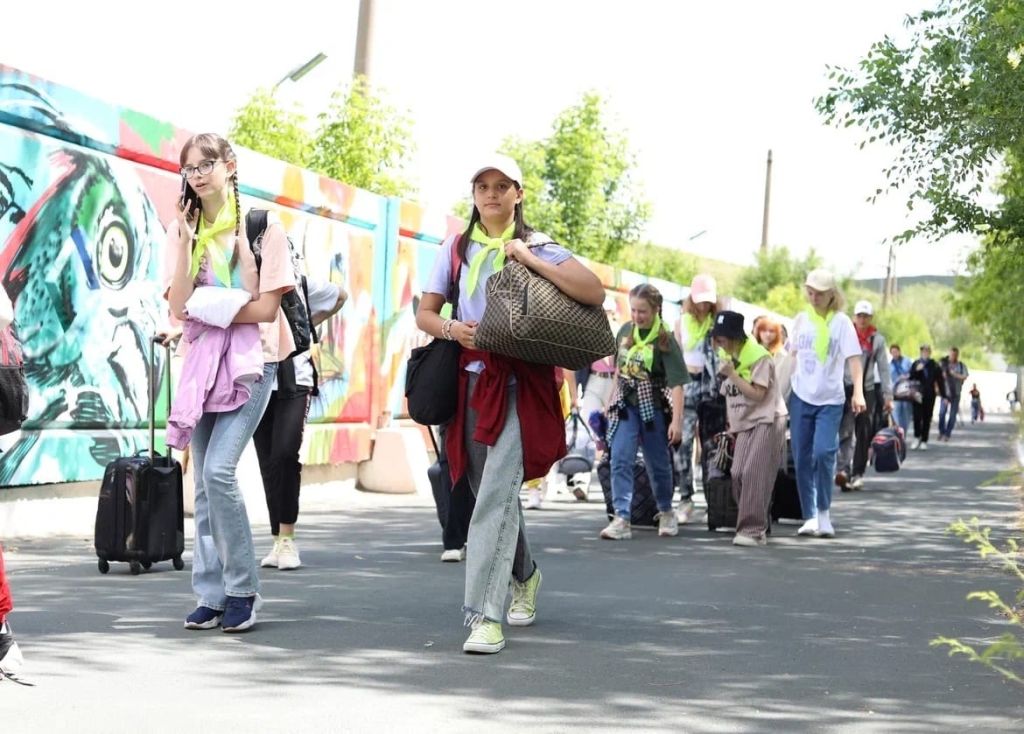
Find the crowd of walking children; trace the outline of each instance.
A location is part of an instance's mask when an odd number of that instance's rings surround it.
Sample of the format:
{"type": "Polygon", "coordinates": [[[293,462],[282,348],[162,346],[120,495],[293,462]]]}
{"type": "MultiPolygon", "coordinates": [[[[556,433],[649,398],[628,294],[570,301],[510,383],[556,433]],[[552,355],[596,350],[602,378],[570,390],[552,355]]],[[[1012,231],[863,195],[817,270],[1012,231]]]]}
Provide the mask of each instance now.
{"type": "MultiPolygon", "coordinates": [[[[693,278],[677,325],[665,323],[662,293],[647,283],[628,292],[630,320],[615,329],[614,352],[577,373],[485,352],[476,345],[477,330],[488,304],[487,279],[515,260],[580,304],[603,309],[612,321],[619,310],[596,275],[572,255],[571,242],[556,242],[526,223],[522,172],[514,159],[494,153],[466,173],[473,206],[467,226],[440,246],[416,312],[416,326],[436,340],[459,342],[455,416],[440,429],[440,449],[455,491],[437,507],[444,531],[444,561],[466,561],[462,617],[469,630],[463,651],[494,654],[506,646],[503,625],[528,626],[536,620],[543,574],[530,544],[519,492],[526,482],[533,491],[527,506],[541,507],[540,483],[565,455],[566,417],[605,427],[603,444],[610,457],[610,521],[598,535],[611,541],[629,540],[639,457],[642,461],[656,508],[657,536],[670,538],[695,517],[696,456],[705,487],[712,463],[731,457],[731,489],[737,508],[733,544],[754,547],[767,545],[771,526],[770,509],[778,474],[792,464],[802,521],[797,535],[833,538],[832,488],[861,489],[873,433],[898,404],[894,420],[908,431],[912,411],[916,445],[925,450],[935,398],[943,397],[939,437],[948,441],[956,421],[960,389],[969,373],[954,349],[941,366],[925,344],[912,364],[873,327],[871,303],[859,302],[851,321],[833,274],[816,268],[805,277],[806,304],[789,328],[768,315],[747,324],[706,273],[693,278]]],[[[284,228],[272,214],[254,235],[238,201],[238,161],[230,143],[216,134],[192,136],[180,151],[182,196],[167,232],[167,271],[164,294],[179,331],[182,369],[168,423],[168,445],[190,449],[195,478],[195,531],[191,582],[196,605],[184,618],[185,629],[241,632],[253,628],[261,605],[259,568],[291,570],[302,565],[295,537],[301,476],[298,452],[316,377],[308,344],[301,344],[281,306],[299,288],[312,327],[340,310],[347,296],[340,286],[302,278],[284,228]],[[256,446],[271,525],[272,547],[260,562],[236,474],[242,450],[251,438],[256,446]]],[[[12,606],[0,553],[0,671],[11,674],[22,661],[6,617],[12,606]]],[[[586,500],[592,474],[574,470],[568,484],[577,499],[586,500]]],[[[980,393],[972,388],[972,421],[981,418],[980,393]]]]}

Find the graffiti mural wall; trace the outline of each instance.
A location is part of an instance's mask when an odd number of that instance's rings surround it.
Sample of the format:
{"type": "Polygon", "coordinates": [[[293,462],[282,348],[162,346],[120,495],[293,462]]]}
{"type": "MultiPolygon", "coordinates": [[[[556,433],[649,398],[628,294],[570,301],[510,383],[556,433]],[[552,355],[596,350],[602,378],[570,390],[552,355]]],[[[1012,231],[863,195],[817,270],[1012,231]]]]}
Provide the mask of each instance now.
{"type": "MultiPolygon", "coordinates": [[[[0,458],[0,486],[99,479],[110,459],[147,449],[146,423],[149,409],[149,336],[169,323],[163,295],[165,224],[172,221],[179,188],[177,153],[191,132],[0,65],[0,278],[15,304],[16,325],[24,343],[30,396],[30,419],[0,458]]],[[[462,222],[448,213],[427,211],[414,203],[381,197],[240,148],[238,167],[243,206],[276,210],[303,259],[308,274],[344,285],[351,297],[343,310],[324,325],[319,353],[320,396],[312,402],[302,459],[308,464],[335,464],[369,459],[374,428],[404,415],[405,362],[411,349],[425,340],[413,318],[423,284],[444,238],[461,230],[462,222]]],[[[592,263],[617,307],[620,322],[628,320],[627,290],[648,278],[592,263]]],[[[685,289],[676,284],[653,281],[665,293],[665,319],[674,324],[685,289]]],[[[168,409],[162,396],[155,406],[160,426],[168,409]]]]}

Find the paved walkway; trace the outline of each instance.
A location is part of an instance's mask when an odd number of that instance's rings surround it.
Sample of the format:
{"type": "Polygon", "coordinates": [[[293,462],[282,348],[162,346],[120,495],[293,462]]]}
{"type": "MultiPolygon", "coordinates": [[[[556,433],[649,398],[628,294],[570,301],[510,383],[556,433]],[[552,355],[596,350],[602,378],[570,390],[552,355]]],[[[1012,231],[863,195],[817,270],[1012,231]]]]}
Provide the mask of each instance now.
{"type": "Polygon", "coordinates": [[[245,636],[187,632],[180,625],[191,604],[187,575],[162,564],[136,578],[123,567],[100,577],[89,540],[67,538],[16,542],[8,560],[17,609],[11,616],[35,689],[0,682],[0,732],[22,732],[353,731],[526,731],[839,732],[1024,731],[1024,692],[978,667],[927,646],[940,633],[976,641],[1006,631],[982,604],[964,600],[970,590],[994,588],[1011,595],[1014,585],[943,529],[955,518],[976,515],[1004,538],[1020,520],[1020,493],[1004,481],[984,484],[1012,464],[1012,427],[1006,418],[959,431],[953,443],[914,454],[897,476],[871,475],[864,492],[838,495],[833,512],[839,536],[833,541],[794,538],[792,526],[777,526],[771,548],[740,549],[698,525],[687,526],[675,540],[639,531],[629,543],[600,542],[601,507],[555,500],[527,518],[545,578],[536,627],[507,631],[510,645],[496,657],[461,654],[462,565],[441,565],[437,519],[429,506],[358,508],[348,513],[308,513],[300,519],[304,569],[263,575],[267,606],[257,630],[245,636]]]}

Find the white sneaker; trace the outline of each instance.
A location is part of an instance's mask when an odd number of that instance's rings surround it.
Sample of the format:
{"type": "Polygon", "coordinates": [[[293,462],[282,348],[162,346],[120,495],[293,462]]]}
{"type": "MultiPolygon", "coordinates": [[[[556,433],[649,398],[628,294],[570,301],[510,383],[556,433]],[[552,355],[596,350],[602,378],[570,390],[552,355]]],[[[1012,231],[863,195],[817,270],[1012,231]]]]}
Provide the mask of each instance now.
{"type": "Polygon", "coordinates": [[[604,539],[615,540],[631,539],[631,527],[629,521],[617,516],[609,523],[609,525],[601,531],[600,537],[604,539]]]}
{"type": "Polygon", "coordinates": [[[912,447],[913,450],[917,450],[921,448],[922,444],[922,442],[920,439],[916,439],[912,447]]]}
{"type": "Polygon", "coordinates": [[[530,489],[528,492],[528,498],[525,504],[525,509],[529,510],[534,509],[541,509],[542,501],[541,491],[538,489],[530,489]]]}
{"type": "Polygon", "coordinates": [[[466,560],[466,548],[464,545],[462,548],[445,550],[441,555],[441,561],[448,563],[455,563],[466,560]]]}
{"type": "Polygon", "coordinates": [[[920,442],[920,445],[918,446],[919,450],[923,451],[927,451],[928,449],[928,443],[926,442],[920,442]]]}
{"type": "Polygon", "coordinates": [[[14,639],[9,624],[5,621],[0,628],[0,681],[6,675],[12,676],[16,674],[20,671],[24,664],[23,656],[17,643],[14,639]]]}
{"type": "Polygon", "coordinates": [[[818,517],[816,516],[810,519],[805,521],[802,526],[798,529],[797,534],[799,536],[815,536],[818,532],[818,517]]]}
{"type": "Polygon", "coordinates": [[[277,567],[281,570],[291,570],[299,568],[302,565],[299,553],[293,539],[285,537],[280,539],[278,554],[278,562],[277,567]]]}
{"type": "Polygon", "coordinates": [[[661,537],[672,537],[678,535],[678,520],[674,511],[670,510],[663,512],[659,512],[657,516],[658,522],[658,535],[661,537]]]}
{"type": "Polygon", "coordinates": [[[750,547],[760,547],[767,546],[768,542],[766,536],[762,535],[756,538],[748,535],[737,533],[734,537],[732,543],[737,546],[750,547]]]}
{"type": "Polygon", "coordinates": [[[864,485],[864,480],[862,476],[854,476],[850,481],[848,486],[854,490],[861,490],[864,485]]]}
{"type": "Polygon", "coordinates": [[[695,511],[695,506],[693,501],[686,501],[681,502],[677,510],[677,521],[679,525],[683,525],[688,524],[691,520],[695,511]]]}
{"type": "Polygon", "coordinates": [[[275,538],[273,546],[271,550],[261,561],[261,567],[269,567],[278,568],[279,563],[280,539],[275,538]]]}
{"type": "Polygon", "coordinates": [[[818,529],[816,535],[817,537],[828,538],[834,537],[835,531],[830,519],[828,512],[820,512],[818,519],[818,529]]]}

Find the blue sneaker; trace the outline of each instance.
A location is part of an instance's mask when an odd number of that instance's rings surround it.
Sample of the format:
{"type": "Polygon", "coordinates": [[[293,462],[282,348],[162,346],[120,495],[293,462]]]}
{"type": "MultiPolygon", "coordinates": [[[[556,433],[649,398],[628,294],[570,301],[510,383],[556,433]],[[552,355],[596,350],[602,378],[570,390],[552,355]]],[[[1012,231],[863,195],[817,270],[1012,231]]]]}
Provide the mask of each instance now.
{"type": "Polygon", "coordinates": [[[256,613],[262,606],[262,598],[258,594],[251,597],[227,597],[227,602],[221,625],[223,632],[230,633],[242,632],[251,629],[256,623],[256,613]]]}
{"type": "Polygon", "coordinates": [[[213,609],[205,606],[198,606],[186,619],[184,625],[185,629],[194,630],[205,630],[212,629],[220,625],[222,617],[224,613],[222,611],[213,609]]]}

